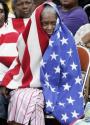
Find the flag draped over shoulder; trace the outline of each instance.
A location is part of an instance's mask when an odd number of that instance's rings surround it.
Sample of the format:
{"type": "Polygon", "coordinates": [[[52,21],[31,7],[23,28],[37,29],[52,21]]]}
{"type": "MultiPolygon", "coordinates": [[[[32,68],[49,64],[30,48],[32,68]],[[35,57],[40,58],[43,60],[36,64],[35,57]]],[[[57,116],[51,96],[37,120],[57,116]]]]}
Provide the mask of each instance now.
{"type": "Polygon", "coordinates": [[[15,18],[9,18],[8,21],[8,26],[11,27],[16,30],[19,34],[23,32],[24,31],[27,24],[29,20],[29,18],[24,19],[22,18],[17,18],[13,17],[15,18]]]}
{"type": "Polygon", "coordinates": [[[82,89],[83,85],[81,77],[81,71],[79,59],[76,46],[72,35],[60,20],[60,17],[58,16],[59,18],[54,32],[49,41],[49,45],[46,50],[43,56],[43,58],[41,62],[41,68],[40,73],[41,83],[43,88],[43,92],[45,100],[46,108],[45,106],[45,111],[56,117],[57,121],[58,119],[62,125],[68,125],[83,115],[84,108],[83,105],[83,96],[82,89]]]}
{"type": "Polygon", "coordinates": [[[48,37],[46,33],[43,30],[41,26],[40,19],[40,15],[43,9],[43,5],[40,6],[40,7],[36,9],[34,13],[32,14],[31,18],[28,23],[24,31],[20,36],[18,40],[18,46],[17,44],[18,52],[19,56],[14,61],[8,72],[6,74],[2,82],[2,85],[8,87],[6,88],[15,89],[20,87],[24,88],[25,87],[41,87],[40,78],[40,62],[42,58],[42,54],[43,54],[45,50],[48,45],[48,37]]]}
{"type": "Polygon", "coordinates": [[[52,114],[60,121],[62,125],[68,125],[74,120],[83,115],[83,104],[82,87],[81,72],[78,54],[77,51],[74,41],[74,40],[71,34],[61,21],[59,16],[58,11],[52,3],[53,2],[48,2],[44,4],[46,4],[48,4],[51,6],[55,9],[58,16],[58,19],[57,24],[55,30],[50,39],[50,41],[47,35],[43,30],[40,23],[40,15],[43,9],[44,3],[43,5],[39,6],[34,12],[31,17],[31,20],[29,21],[27,26],[24,32],[20,36],[18,40],[18,51],[19,55],[17,59],[15,60],[10,68],[10,69],[5,76],[2,82],[2,85],[8,87],[6,88],[15,89],[21,87],[41,87],[42,83],[44,98],[45,96],[46,111],[52,114]],[[40,66],[40,60],[41,62],[41,69],[40,66]],[[42,56],[43,54],[43,58],[42,60],[42,56]]]}

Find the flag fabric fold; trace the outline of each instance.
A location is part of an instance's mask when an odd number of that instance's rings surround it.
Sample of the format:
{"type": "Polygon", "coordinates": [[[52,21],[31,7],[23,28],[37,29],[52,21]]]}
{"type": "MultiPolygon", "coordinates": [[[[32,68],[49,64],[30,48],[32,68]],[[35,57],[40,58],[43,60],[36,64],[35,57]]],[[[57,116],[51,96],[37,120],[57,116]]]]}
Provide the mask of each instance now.
{"type": "Polygon", "coordinates": [[[14,60],[14,61],[10,68],[6,74],[2,81],[2,86],[5,86],[10,89],[24,88],[27,87],[41,87],[40,78],[40,62],[42,58],[42,56],[45,50],[48,45],[48,36],[43,30],[41,26],[40,19],[40,15],[43,9],[43,5],[40,6],[40,7],[36,9],[34,13],[32,14],[31,18],[28,23],[24,31],[20,36],[18,39],[18,43],[17,47],[18,51],[18,58],[14,60]]]}
{"type": "Polygon", "coordinates": [[[82,88],[83,86],[81,76],[81,71],[79,59],[77,51],[73,37],[71,33],[65,26],[62,22],[61,22],[59,13],[55,5],[51,2],[46,2],[35,10],[30,19],[25,30],[20,36],[18,40],[18,47],[17,45],[19,55],[17,59],[15,60],[10,69],[5,76],[2,82],[2,85],[7,87],[8,88],[13,89],[29,87],[41,87],[42,84],[42,87],[45,100],[45,104],[46,106],[45,111],[55,116],[57,120],[59,120],[62,125],[68,125],[72,122],[78,118],[83,115],[84,108],[83,107],[83,92],[82,88]],[[52,6],[55,10],[58,16],[57,25],[56,24],[55,30],[50,39],[49,39],[47,35],[43,30],[41,26],[40,19],[40,15],[42,11],[45,4],[52,6]]]}
{"type": "Polygon", "coordinates": [[[83,89],[82,91],[83,85],[81,75],[81,70],[79,58],[77,50],[74,39],[72,35],[61,21],[60,18],[60,16],[58,16],[59,18],[54,32],[49,41],[49,44],[43,56],[40,72],[40,77],[44,95],[46,107],[45,106],[45,111],[50,114],[54,116],[57,120],[59,120],[62,125],[68,125],[72,123],[75,120],[82,116],[84,111],[83,102],[84,104],[83,93],[83,89]]]}

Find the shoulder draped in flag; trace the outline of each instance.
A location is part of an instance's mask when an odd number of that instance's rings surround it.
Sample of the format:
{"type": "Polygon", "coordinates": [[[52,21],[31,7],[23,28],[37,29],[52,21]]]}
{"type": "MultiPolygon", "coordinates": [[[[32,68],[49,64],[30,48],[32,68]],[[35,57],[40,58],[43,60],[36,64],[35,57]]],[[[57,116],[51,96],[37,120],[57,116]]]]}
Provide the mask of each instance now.
{"type": "Polygon", "coordinates": [[[8,70],[8,69],[11,65],[13,61],[17,56],[18,55],[16,47],[17,45],[17,40],[19,35],[16,30],[15,30],[11,27],[10,27],[6,24],[4,24],[0,29],[0,80],[1,82],[4,76],[8,70]]]}
{"type": "Polygon", "coordinates": [[[19,34],[23,32],[24,31],[27,24],[29,20],[29,18],[24,19],[22,18],[9,18],[8,21],[8,26],[11,27],[16,30],[19,34]]]}
{"type": "Polygon", "coordinates": [[[14,61],[9,70],[6,74],[2,82],[2,85],[8,87],[6,88],[15,89],[20,87],[24,88],[25,87],[41,87],[40,78],[40,62],[42,58],[42,54],[43,54],[45,50],[48,45],[48,37],[46,33],[43,30],[41,26],[40,19],[40,15],[43,9],[43,6],[40,6],[40,7],[36,9],[34,13],[32,14],[31,18],[28,23],[24,31],[20,36],[18,40],[18,44],[17,47],[19,56],[14,61]]]}
{"type": "MultiPolygon", "coordinates": [[[[74,39],[72,35],[61,21],[60,18],[60,16],[58,16],[57,24],[54,32],[49,41],[49,45],[46,50],[43,56],[43,58],[41,62],[41,68],[40,73],[41,83],[43,88],[43,92],[45,100],[46,108],[45,106],[45,111],[50,114],[54,116],[59,122],[60,120],[61,125],[68,125],[83,115],[84,108],[83,105],[84,99],[83,101],[83,96],[82,89],[83,85],[81,75],[81,70],[80,63],[78,55],[76,46],[75,45],[74,39]]],[[[57,13],[57,9],[54,7],[53,7],[56,11],[57,13]]]]}
{"type": "Polygon", "coordinates": [[[62,22],[61,22],[59,13],[55,5],[51,2],[47,2],[37,8],[32,15],[30,20],[24,32],[20,36],[18,40],[18,51],[19,55],[10,68],[10,69],[7,73],[2,82],[2,85],[8,87],[6,88],[15,89],[21,87],[41,87],[42,84],[42,87],[45,100],[45,111],[51,114],[58,120],[59,120],[62,125],[68,125],[78,118],[83,115],[84,110],[83,103],[83,89],[82,91],[83,85],[81,75],[81,71],[79,58],[76,46],[73,37],[71,33],[62,22]],[[58,16],[57,24],[56,25],[55,30],[50,39],[49,39],[47,35],[43,30],[40,23],[40,15],[42,11],[45,4],[48,4],[54,8],[58,16]]]}

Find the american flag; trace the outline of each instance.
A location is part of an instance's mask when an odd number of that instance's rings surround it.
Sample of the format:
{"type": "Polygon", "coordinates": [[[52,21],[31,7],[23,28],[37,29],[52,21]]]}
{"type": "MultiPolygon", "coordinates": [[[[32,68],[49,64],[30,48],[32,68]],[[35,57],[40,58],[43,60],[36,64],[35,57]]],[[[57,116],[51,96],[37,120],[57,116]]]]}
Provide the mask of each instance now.
{"type": "Polygon", "coordinates": [[[19,34],[23,32],[29,20],[29,18],[24,18],[26,19],[21,18],[17,18],[13,17],[15,18],[8,18],[8,26],[11,27],[16,30],[19,34]]]}
{"type": "Polygon", "coordinates": [[[58,120],[59,120],[62,125],[68,125],[72,123],[75,120],[82,116],[84,111],[83,102],[84,102],[83,97],[82,89],[83,85],[81,75],[81,71],[79,59],[76,46],[75,45],[74,39],[72,35],[61,21],[59,16],[55,30],[49,41],[49,45],[46,50],[43,56],[43,58],[41,62],[41,69],[40,76],[43,89],[43,92],[45,100],[45,106],[46,104],[45,111],[48,113],[52,115],[58,120]]]}
{"type": "Polygon", "coordinates": [[[28,23],[26,27],[24,32],[21,34],[20,35],[19,40],[18,38],[18,43],[17,47],[18,51],[18,58],[15,59],[9,70],[6,74],[2,82],[2,85],[5,86],[10,89],[16,89],[20,87],[24,88],[25,87],[41,87],[40,78],[40,62],[42,58],[42,56],[44,52],[48,45],[48,39],[49,39],[47,35],[43,30],[41,26],[40,19],[40,15],[43,9],[43,5],[42,5],[36,9],[32,15],[31,18],[28,23]]]}
{"type": "Polygon", "coordinates": [[[62,124],[63,125],[68,125],[73,121],[79,117],[83,115],[83,104],[82,85],[83,87],[81,76],[81,72],[79,59],[76,47],[74,41],[73,37],[71,34],[61,21],[60,18],[58,11],[54,5],[50,2],[46,2],[55,9],[59,18],[54,32],[49,40],[47,35],[42,29],[40,21],[40,15],[43,9],[44,4],[38,7],[34,12],[31,17],[25,30],[20,36],[18,40],[18,51],[19,55],[10,68],[10,69],[5,76],[2,82],[2,85],[8,87],[6,88],[15,89],[21,87],[41,87],[41,83],[42,84],[44,96],[45,98],[46,110],[47,112],[53,114],[62,124]],[[41,69],[40,66],[40,61],[41,63],[41,69]],[[42,54],[43,56],[43,61],[42,58],[42,54]]]}

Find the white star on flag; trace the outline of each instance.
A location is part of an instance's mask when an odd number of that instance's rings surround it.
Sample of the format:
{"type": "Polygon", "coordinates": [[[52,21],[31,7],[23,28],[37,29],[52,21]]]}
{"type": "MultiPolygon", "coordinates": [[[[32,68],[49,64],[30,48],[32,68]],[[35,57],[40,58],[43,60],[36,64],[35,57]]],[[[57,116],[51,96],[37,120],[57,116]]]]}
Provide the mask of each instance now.
{"type": "Polygon", "coordinates": [[[46,73],[45,76],[45,78],[48,82],[48,78],[51,76],[46,73]]]}
{"type": "Polygon", "coordinates": [[[81,91],[82,92],[78,92],[80,98],[84,97],[83,96],[83,92],[81,91]]]}
{"type": "Polygon", "coordinates": [[[51,60],[53,60],[54,59],[55,61],[58,55],[57,54],[56,55],[54,51],[50,56],[51,56],[51,60]]]}
{"type": "Polygon", "coordinates": [[[67,114],[62,114],[62,118],[60,118],[66,122],[69,117],[68,118],[67,114]]]}
{"type": "Polygon", "coordinates": [[[60,61],[61,65],[65,65],[65,60],[64,60],[60,58],[60,61]]]}
{"type": "Polygon", "coordinates": [[[51,45],[55,42],[50,40],[49,42],[49,46],[53,47],[52,46],[54,45],[51,45]]]}
{"type": "Polygon", "coordinates": [[[54,68],[55,72],[56,73],[60,73],[60,66],[58,66],[54,68]]]}
{"type": "Polygon", "coordinates": [[[50,88],[52,92],[56,92],[55,89],[55,88],[50,87],[50,88]]]}
{"type": "Polygon", "coordinates": [[[71,57],[73,52],[71,48],[70,49],[67,53],[69,54],[70,58],[71,57]]]}
{"type": "Polygon", "coordinates": [[[77,118],[78,118],[79,113],[77,113],[74,109],[74,112],[71,112],[72,116],[72,117],[77,118]]]}
{"type": "Polygon", "coordinates": [[[59,102],[59,105],[63,107],[65,106],[65,103],[63,103],[59,102]]]}
{"type": "Polygon", "coordinates": [[[53,107],[52,104],[53,104],[49,99],[46,103],[46,107],[48,107],[52,108],[53,107]]]}
{"type": "Polygon", "coordinates": [[[64,36],[62,40],[61,39],[62,45],[67,44],[68,44],[67,40],[69,39],[65,39],[64,36]]]}
{"type": "Polygon", "coordinates": [[[67,78],[68,73],[67,72],[63,72],[62,74],[62,78],[67,78]]]}
{"type": "Polygon", "coordinates": [[[63,84],[64,90],[70,91],[69,90],[71,87],[67,82],[64,86],[63,84]]]}
{"type": "Polygon", "coordinates": [[[77,84],[81,84],[82,79],[78,76],[75,80],[76,85],[77,84]]]}
{"type": "Polygon", "coordinates": [[[70,65],[72,69],[73,70],[77,70],[77,66],[74,62],[72,63],[74,64],[70,65]]]}
{"type": "Polygon", "coordinates": [[[50,83],[47,81],[45,81],[45,85],[48,89],[50,87],[50,83]]]}
{"type": "Polygon", "coordinates": [[[67,99],[68,103],[73,105],[73,104],[75,100],[73,100],[71,96],[68,98],[67,99]]]}
{"type": "Polygon", "coordinates": [[[43,58],[40,63],[41,66],[44,67],[45,67],[45,63],[46,64],[43,60],[43,58]]]}

